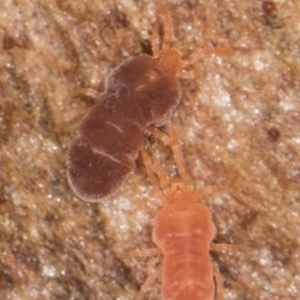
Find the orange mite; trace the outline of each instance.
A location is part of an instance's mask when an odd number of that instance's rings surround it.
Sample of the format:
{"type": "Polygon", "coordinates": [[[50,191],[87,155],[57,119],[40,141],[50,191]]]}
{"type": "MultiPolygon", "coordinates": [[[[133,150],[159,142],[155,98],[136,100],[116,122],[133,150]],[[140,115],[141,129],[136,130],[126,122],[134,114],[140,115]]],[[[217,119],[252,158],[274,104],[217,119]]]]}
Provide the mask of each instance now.
{"type": "MultiPolygon", "coordinates": [[[[210,210],[204,205],[198,202],[199,198],[206,192],[198,193],[193,192],[190,179],[185,169],[180,146],[178,140],[177,134],[174,128],[170,128],[170,141],[181,180],[174,178],[170,181],[162,168],[157,163],[152,162],[148,154],[143,150],[141,154],[149,177],[155,188],[156,192],[162,200],[164,206],[156,215],[154,221],[153,236],[152,234],[153,241],[161,250],[163,257],[162,265],[160,269],[162,281],[161,296],[163,300],[211,300],[215,298],[215,292],[214,275],[217,284],[218,292],[218,299],[222,298],[220,292],[222,289],[222,280],[221,276],[213,266],[209,251],[223,249],[228,245],[216,245],[215,250],[211,244],[216,234],[216,230],[212,220],[212,216],[210,210]]],[[[154,276],[150,276],[135,299],[136,300],[141,300],[152,282],[153,282],[157,275],[155,272],[154,276]]]]}
{"type": "MultiPolygon", "coordinates": [[[[161,50],[159,47],[159,41],[158,26],[154,28],[151,39],[153,52],[153,56],[143,55],[127,60],[111,72],[106,81],[105,90],[100,99],[85,117],[79,126],[78,135],[69,146],[67,161],[67,174],[69,183],[75,194],[84,200],[91,202],[96,202],[117,190],[133,169],[139,152],[143,147],[143,138],[145,130],[151,125],[160,126],[164,125],[171,117],[180,100],[181,94],[178,78],[194,78],[193,72],[184,72],[184,68],[190,65],[203,56],[213,54],[232,55],[232,51],[228,49],[216,48],[204,49],[192,53],[188,59],[183,60],[180,50],[171,46],[172,30],[172,24],[170,15],[165,5],[159,5],[164,25],[164,37],[161,50]]],[[[90,96],[97,93],[89,90],[84,93],[90,96]]]]}

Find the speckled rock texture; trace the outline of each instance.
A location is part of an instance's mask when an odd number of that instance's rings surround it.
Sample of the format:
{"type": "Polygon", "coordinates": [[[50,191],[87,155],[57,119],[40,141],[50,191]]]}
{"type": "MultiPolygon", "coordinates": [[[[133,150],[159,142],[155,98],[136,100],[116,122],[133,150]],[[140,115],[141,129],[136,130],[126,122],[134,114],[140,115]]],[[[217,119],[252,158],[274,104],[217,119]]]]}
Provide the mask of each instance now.
{"type": "MultiPolygon", "coordinates": [[[[67,149],[84,114],[94,102],[89,97],[72,97],[76,89],[89,87],[101,93],[110,70],[128,58],[144,53],[151,53],[149,41],[154,24],[161,21],[154,1],[104,0],[44,0],[5,0],[0,3],[0,263],[0,300],[49,300],[65,299],[92,300],[132,300],[148,276],[154,272],[162,257],[133,257],[130,250],[154,248],[151,237],[154,216],[161,206],[160,200],[153,196],[144,167],[139,161],[135,170],[117,193],[96,204],[87,203],[77,198],[71,191],[66,179],[65,162],[67,149]]],[[[218,233],[215,242],[238,245],[237,252],[212,253],[212,258],[224,279],[224,299],[259,300],[299,299],[300,287],[300,184],[300,28],[299,23],[300,1],[253,1],[239,0],[207,1],[168,1],[174,25],[174,44],[179,45],[187,55],[196,49],[208,47],[231,47],[236,52],[233,57],[208,57],[194,64],[193,68],[200,77],[195,80],[181,80],[182,100],[171,121],[178,131],[188,171],[191,175],[196,191],[212,185],[218,188],[202,200],[211,210],[218,233]]],[[[169,149],[154,142],[151,152],[172,175],[174,161],[169,149]]],[[[156,280],[144,297],[149,300],[160,299],[160,281],[156,280]]]]}

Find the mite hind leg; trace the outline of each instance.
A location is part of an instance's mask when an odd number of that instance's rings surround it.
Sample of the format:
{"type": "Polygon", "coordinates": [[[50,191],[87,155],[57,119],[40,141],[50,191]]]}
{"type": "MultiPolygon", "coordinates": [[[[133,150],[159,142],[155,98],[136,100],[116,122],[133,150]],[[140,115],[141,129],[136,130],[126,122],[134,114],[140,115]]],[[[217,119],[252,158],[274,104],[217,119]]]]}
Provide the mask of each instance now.
{"type": "MultiPolygon", "coordinates": [[[[224,286],[224,282],[223,278],[218,269],[215,265],[213,265],[214,277],[216,285],[216,300],[223,300],[224,286]]],[[[231,252],[234,251],[238,250],[238,246],[237,245],[229,244],[216,244],[212,243],[210,247],[210,251],[222,252],[227,251],[231,252]]]]}
{"type": "MultiPolygon", "coordinates": [[[[161,266],[159,266],[155,271],[154,273],[148,276],[146,280],[142,285],[139,292],[138,293],[135,297],[134,300],[139,300],[143,299],[143,298],[151,286],[160,275],[161,271],[161,266]]],[[[152,249],[135,250],[131,250],[127,251],[127,255],[133,257],[157,256],[162,254],[162,251],[158,248],[150,248],[152,249]]]]}
{"type": "Polygon", "coordinates": [[[221,252],[231,252],[238,251],[239,249],[239,247],[237,245],[233,244],[218,244],[212,243],[210,247],[210,251],[221,252]]]}
{"type": "MultiPolygon", "coordinates": [[[[81,108],[74,108],[67,112],[63,114],[62,119],[56,126],[55,131],[59,132],[64,128],[67,126],[65,125],[69,123],[73,120],[78,117],[81,117],[87,113],[88,109],[83,107],[79,107],[81,108]]],[[[77,88],[72,92],[71,96],[73,97],[86,96],[95,100],[101,99],[100,98],[101,94],[95,90],[90,88],[77,88]]]]}
{"type": "Polygon", "coordinates": [[[142,300],[146,293],[160,275],[161,273],[161,267],[158,267],[153,274],[150,275],[143,284],[140,290],[134,299],[135,300],[142,300]]]}
{"type": "Polygon", "coordinates": [[[216,299],[219,300],[223,300],[224,285],[224,281],[222,276],[219,271],[215,265],[213,265],[214,277],[216,285],[216,299]]]}

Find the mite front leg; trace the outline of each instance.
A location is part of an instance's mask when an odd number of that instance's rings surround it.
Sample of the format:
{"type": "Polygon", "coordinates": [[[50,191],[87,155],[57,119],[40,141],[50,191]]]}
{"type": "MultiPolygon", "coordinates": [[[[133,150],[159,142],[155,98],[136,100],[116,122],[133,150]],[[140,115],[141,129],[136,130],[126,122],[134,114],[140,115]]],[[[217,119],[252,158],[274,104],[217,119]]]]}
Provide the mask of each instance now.
{"type": "Polygon", "coordinates": [[[171,41],[173,34],[173,29],[172,22],[171,18],[170,13],[166,5],[162,4],[158,4],[158,9],[161,14],[162,14],[162,18],[164,27],[164,36],[163,40],[162,47],[163,50],[170,49],[171,41]]]}
{"type": "Polygon", "coordinates": [[[182,180],[186,186],[192,188],[192,182],[190,177],[186,169],[180,144],[176,130],[173,126],[169,126],[169,133],[171,141],[171,146],[173,151],[175,162],[177,166],[180,177],[181,175],[182,180]]]}
{"type": "Polygon", "coordinates": [[[170,146],[172,149],[175,161],[178,171],[179,174],[182,179],[182,180],[186,186],[192,187],[192,183],[191,179],[186,170],[180,143],[178,137],[176,129],[172,126],[167,126],[167,130],[169,133],[169,135],[166,134],[154,127],[150,127],[148,130],[155,138],[159,140],[164,144],[170,146]]]}
{"type": "Polygon", "coordinates": [[[162,191],[166,190],[168,185],[168,181],[167,176],[163,170],[157,164],[152,162],[151,158],[145,150],[141,150],[140,153],[143,163],[146,169],[147,174],[153,186],[153,194],[164,202],[165,201],[165,197],[162,191]]]}

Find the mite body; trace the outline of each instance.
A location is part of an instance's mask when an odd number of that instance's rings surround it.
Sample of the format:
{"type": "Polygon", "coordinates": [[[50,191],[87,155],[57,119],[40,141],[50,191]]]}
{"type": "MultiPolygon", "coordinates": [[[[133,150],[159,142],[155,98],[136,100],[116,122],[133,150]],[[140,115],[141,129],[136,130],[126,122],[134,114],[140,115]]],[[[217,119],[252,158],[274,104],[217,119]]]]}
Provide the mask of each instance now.
{"type": "Polygon", "coordinates": [[[72,143],[69,149],[67,167],[69,181],[75,193],[85,200],[90,201],[96,201],[114,191],[124,180],[134,167],[134,163],[143,144],[144,130],[153,124],[162,125],[167,121],[179,102],[180,96],[179,84],[177,78],[168,74],[154,58],[147,55],[131,59],[122,64],[112,72],[107,80],[105,91],[100,100],[91,110],[83,120],[79,128],[79,135],[72,143]]]}
{"type": "Polygon", "coordinates": [[[209,209],[203,205],[196,202],[195,195],[189,190],[179,186],[172,188],[167,197],[172,197],[174,204],[166,206],[159,211],[155,217],[153,235],[153,241],[161,249],[164,256],[162,264],[162,299],[167,300],[190,300],[194,299],[203,300],[212,300],[214,296],[213,268],[209,252],[211,243],[215,236],[216,232],[209,209]]]}
{"type": "MultiPolygon", "coordinates": [[[[216,282],[220,283],[222,280],[219,274],[214,272],[214,268],[210,256],[211,244],[216,234],[216,230],[212,220],[212,216],[208,208],[204,205],[196,201],[202,196],[192,191],[189,177],[185,169],[181,152],[176,132],[172,127],[170,131],[171,142],[178,170],[181,180],[169,179],[162,168],[157,163],[152,162],[148,154],[143,150],[141,154],[148,174],[159,195],[163,202],[163,207],[156,215],[154,220],[153,241],[161,250],[163,257],[161,268],[162,287],[161,292],[162,300],[212,300],[215,296],[214,274],[216,277],[216,282]]],[[[135,299],[138,300],[142,299],[145,293],[144,287],[135,299]]],[[[149,287],[149,281],[146,285],[149,287]]]]}
{"type": "Polygon", "coordinates": [[[115,191],[125,179],[134,167],[138,152],[142,149],[144,132],[150,125],[161,126],[168,121],[179,102],[181,94],[178,77],[193,78],[193,72],[183,72],[184,68],[195,62],[199,58],[213,53],[229,55],[233,52],[220,48],[205,49],[197,51],[191,54],[187,60],[182,60],[182,53],[176,48],[170,46],[172,34],[172,25],[170,15],[166,7],[160,5],[164,26],[164,39],[160,50],[159,43],[158,27],[153,28],[152,41],[153,56],[144,55],[130,59],[112,71],[106,81],[105,90],[97,104],[93,107],[80,124],[78,135],[71,144],[68,152],[67,165],[67,172],[70,185],[75,193],[85,201],[95,202],[115,191]]]}

